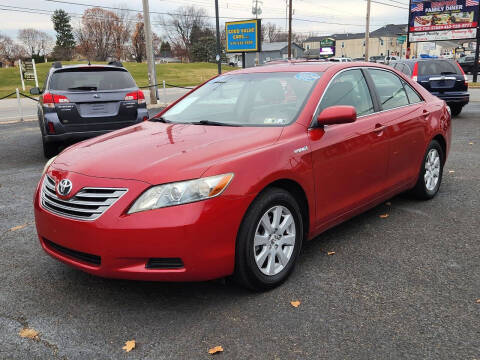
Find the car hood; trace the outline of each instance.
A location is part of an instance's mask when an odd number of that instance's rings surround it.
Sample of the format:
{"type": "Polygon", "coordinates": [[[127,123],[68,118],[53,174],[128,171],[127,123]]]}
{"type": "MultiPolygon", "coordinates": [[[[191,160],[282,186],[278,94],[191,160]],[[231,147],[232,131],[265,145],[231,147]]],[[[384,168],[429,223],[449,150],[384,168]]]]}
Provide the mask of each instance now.
{"type": "Polygon", "coordinates": [[[195,178],[199,177],[212,165],[222,160],[272,144],[279,138],[283,128],[279,127],[236,127],[193,125],[187,124],[167,124],[152,122],[146,122],[76,144],[60,154],[52,164],[52,168],[98,177],[140,180],[152,184],[157,184],[195,178]]]}

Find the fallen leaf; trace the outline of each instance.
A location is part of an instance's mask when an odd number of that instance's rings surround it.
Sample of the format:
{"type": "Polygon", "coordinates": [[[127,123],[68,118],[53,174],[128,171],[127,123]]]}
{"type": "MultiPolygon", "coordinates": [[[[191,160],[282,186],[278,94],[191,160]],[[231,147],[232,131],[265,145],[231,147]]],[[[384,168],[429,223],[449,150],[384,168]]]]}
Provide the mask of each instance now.
{"type": "Polygon", "coordinates": [[[335,251],[330,251],[326,253],[328,254],[326,255],[329,255],[330,256],[335,254],[335,251]]]}
{"type": "Polygon", "coordinates": [[[222,352],[224,351],[222,346],[216,346],[208,350],[208,353],[212,355],[217,353],[222,352]]]}
{"type": "Polygon", "coordinates": [[[389,214],[383,214],[379,216],[380,218],[385,219],[383,218],[388,218],[389,216],[389,214]]]}
{"type": "Polygon", "coordinates": [[[449,170],[449,173],[455,173],[455,171],[453,170],[449,170]]]}
{"type": "Polygon", "coordinates": [[[386,202],[385,205],[387,206],[391,206],[391,202],[386,202]]]}
{"type": "Polygon", "coordinates": [[[136,344],[135,340],[125,341],[125,346],[124,346],[121,348],[127,352],[131,352],[130,351],[135,348],[136,344]]]}
{"type": "Polygon", "coordinates": [[[28,224],[25,223],[25,224],[20,225],[10,228],[10,231],[15,231],[25,228],[28,224]]]}
{"type": "Polygon", "coordinates": [[[296,308],[298,308],[301,303],[301,302],[297,300],[295,301],[291,301],[291,305],[296,308]]]}
{"type": "Polygon", "coordinates": [[[474,145],[474,143],[473,142],[469,142],[469,145],[474,145]]]}
{"type": "Polygon", "coordinates": [[[31,328],[23,328],[19,333],[19,335],[23,338],[27,338],[31,339],[38,340],[38,331],[35,330],[31,328]]]}

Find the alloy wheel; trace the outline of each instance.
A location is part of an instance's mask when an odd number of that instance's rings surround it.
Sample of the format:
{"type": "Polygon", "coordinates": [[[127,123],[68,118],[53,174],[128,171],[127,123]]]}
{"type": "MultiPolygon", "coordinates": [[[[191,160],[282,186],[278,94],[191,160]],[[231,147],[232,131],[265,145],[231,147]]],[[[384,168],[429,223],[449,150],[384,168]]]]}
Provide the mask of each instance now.
{"type": "Polygon", "coordinates": [[[425,171],[424,178],[426,189],[429,191],[434,191],[439,181],[440,171],[440,156],[436,148],[432,148],[428,153],[425,163],[425,171]]]}
{"type": "Polygon", "coordinates": [[[256,264],[259,270],[264,274],[268,276],[277,275],[286,267],[292,256],[295,245],[296,237],[296,233],[295,222],[292,214],[288,208],[279,205],[271,208],[263,214],[256,228],[254,242],[254,255],[256,264]]]}

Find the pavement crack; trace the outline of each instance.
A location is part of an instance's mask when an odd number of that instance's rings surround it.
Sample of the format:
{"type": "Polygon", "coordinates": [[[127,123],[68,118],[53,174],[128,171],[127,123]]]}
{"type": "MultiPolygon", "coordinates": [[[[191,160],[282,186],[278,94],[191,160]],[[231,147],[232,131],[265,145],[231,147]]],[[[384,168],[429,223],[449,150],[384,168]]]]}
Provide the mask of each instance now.
{"type": "MultiPolygon", "coordinates": [[[[49,341],[41,338],[41,332],[38,337],[35,339],[30,339],[33,341],[40,343],[51,350],[53,355],[56,359],[63,360],[67,360],[69,359],[65,356],[60,357],[58,354],[59,350],[58,346],[55,344],[50,343],[49,341]]],[[[17,317],[8,314],[0,313],[0,317],[9,320],[14,321],[18,323],[25,329],[25,328],[29,328],[29,324],[25,316],[22,315],[17,317]]]]}

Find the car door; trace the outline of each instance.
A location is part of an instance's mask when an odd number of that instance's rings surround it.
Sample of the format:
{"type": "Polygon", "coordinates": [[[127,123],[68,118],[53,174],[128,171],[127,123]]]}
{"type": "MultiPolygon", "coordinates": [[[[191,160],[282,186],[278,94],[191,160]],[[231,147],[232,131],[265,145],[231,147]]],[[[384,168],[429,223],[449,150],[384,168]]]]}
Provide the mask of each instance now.
{"type": "Polygon", "coordinates": [[[425,103],[419,94],[402,79],[391,71],[382,69],[370,69],[366,72],[376,90],[386,133],[389,139],[391,152],[388,167],[387,176],[385,184],[390,188],[396,188],[404,186],[418,175],[418,165],[424,151],[426,123],[430,116],[426,108],[425,103]]]}
{"type": "Polygon", "coordinates": [[[339,105],[350,105],[356,107],[358,119],[353,123],[326,126],[322,129],[310,128],[310,135],[315,186],[316,192],[316,210],[318,226],[332,221],[353,210],[374,200],[383,192],[389,153],[389,144],[385,136],[381,119],[375,112],[375,105],[362,70],[358,68],[344,70],[337,74],[331,81],[323,95],[315,115],[315,119],[322,110],[330,106],[339,105]]]}

